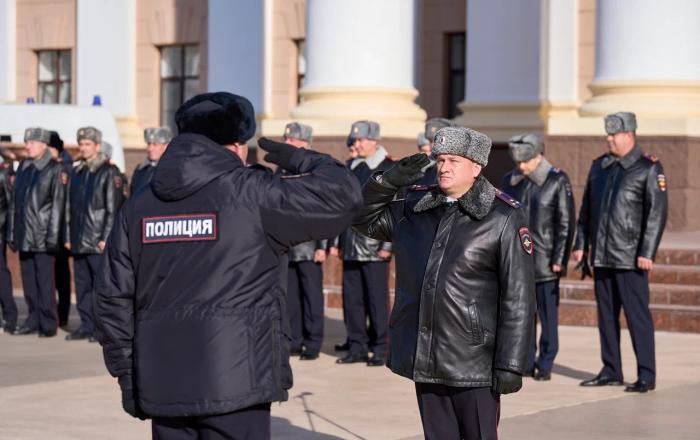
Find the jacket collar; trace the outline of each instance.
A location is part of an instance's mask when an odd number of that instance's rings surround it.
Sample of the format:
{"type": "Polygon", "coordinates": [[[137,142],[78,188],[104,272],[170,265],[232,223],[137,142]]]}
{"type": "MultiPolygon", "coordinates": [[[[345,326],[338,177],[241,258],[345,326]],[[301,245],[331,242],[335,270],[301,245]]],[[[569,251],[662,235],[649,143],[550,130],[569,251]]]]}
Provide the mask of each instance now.
{"type": "Polygon", "coordinates": [[[32,160],[33,165],[40,171],[44,169],[49,163],[51,160],[51,154],[48,148],[47,148],[45,152],[40,158],[32,160]]]}
{"type": "Polygon", "coordinates": [[[538,186],[542,186],[545,182],[549,173],[553,167],[549,161],[543,156],[542,159],[534,171],[528,176],[526,176],[520,172],[517,168],[513,170],[510,179],[510,185],[515,186],[517,185],[526,178],[534,182],[538,186]]]}
{"type": "Polygon", "coordinates": [[[98,152],[97,156],[91,161],[81,160],[78,163],[76,167],[76,171],[80,171],[86,167],[88,168],[89,172],[93,173],[97,171],[102,165],[108,161],[107,157],[103,152],[98,152]]]}
{"type": "Polygon", "coordinates": [[[352,161],[350,167],[353,170],[362,163],[366,163],[370,170],[376,169],[388,156],[386,149],[382,145],[378,145],[375,154],[367,158],[357,158],[352,161]]]}
{"type": "Polygon", "coordinates": [[[617,157],[611,154],[607,154],[603,159],[601,163],[602,168],[605,169],[612,165],[614,163],[619,161],[622,168],[627,169],[631,166],[638,160],[642,157],[643,154],[641,149],[637,143],[633,148],[628,154],[621,158],[617,158],[617,157]]]}
{"type": "MultiPolygon", "coordinates": [[[[480,220],[486,216],[490,211],[496,194],[496,189],[486,178],[479,175],[473,185],[457,202],[460,208],[467,214],[475,219],[480,220]]],[[[418,213],[439,207],[443,204],[448,203],[447,198],[439,189],[435,189],[422,197],[414,207],[414,212],[418,213]]]]}

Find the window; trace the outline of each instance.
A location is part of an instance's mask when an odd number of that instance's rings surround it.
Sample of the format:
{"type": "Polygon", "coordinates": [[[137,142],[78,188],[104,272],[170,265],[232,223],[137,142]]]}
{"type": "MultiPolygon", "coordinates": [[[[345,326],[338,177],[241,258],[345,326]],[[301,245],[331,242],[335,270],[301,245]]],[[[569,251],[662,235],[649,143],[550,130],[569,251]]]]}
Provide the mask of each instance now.
{"type": "Polygon", "coordinates": [[[39,103],[58,104],[71,104],[71,50],[43,50],[37,52],[38,62],[38,75],[37,94],[39,103]]]}
{"type": "Polygon", "coordinates": [[[458,104],[464,100],[465,96],[465,72],[466,60],[465,33],[455,33],[453,34],[447,34],[447,66],[448,64],[447,79],[446,114],[448,118],[453,118],[459,113],[458,104]]]}
{"type": "Polygon", "coordinates": [[[304,85],[306,70],[305,39],[294,40],[297,50],[297,57],[296,62],[297,76],[297,102],[301,102],[301,96],[299,91],[304,85]]]}
{"type": "Polygon", "coordinates": [[[161,125],[170,127],[176,134],[177,130],[174,119],[175,113],[179,106],[199,92],[199,65],[200,61],[199,46],[195,44],[183,45],[161,47],[160,79],[161,125]]]}

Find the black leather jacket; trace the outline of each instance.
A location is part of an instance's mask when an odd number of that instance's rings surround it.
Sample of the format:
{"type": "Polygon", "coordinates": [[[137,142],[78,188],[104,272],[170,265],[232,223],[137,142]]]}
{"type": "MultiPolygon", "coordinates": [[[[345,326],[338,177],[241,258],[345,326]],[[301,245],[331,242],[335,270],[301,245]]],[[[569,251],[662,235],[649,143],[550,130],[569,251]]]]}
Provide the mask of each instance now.
{"type": "Polygon", "coordinates": [[[326,250],[327,240],[320,240],[318,241],[308,241],[289,248],[288,254],[289,262],[292,263],[296,262],[313,261],[316,250],[326,250]]]}
{"type": "Polygon", "coordinates": [[[120,170],[101,155],[90,163],[82,162],[74,169],[69,186],[69,198],[66,211],[66,229],[64,237],[71,243],[71,253],[76,254],[97,254],[102,253],[97,244],[101,241],[106,241],[112,228],[116,214],[124,200],[123,189],[124,182],[120,170]]]}
{"type": "Polygon", "coordinates": [[[574,201],[572,193],[570,181],[566,173],[559,169],[554,167],[544,157],[541,163],[530,176],[526,177],[516,169],[505,175],[502,182],[502,190],[522,203],[529,219],[529,224],[534,243],[535,282],[541,282],[552,281],[565,276],[574,235],[575,225],[574,201]],[[555,264],[561,266],[562,271],[558,273],[553,272],[551,267],[555,264]]]}
{"type": "Polygon", "coordinates": [[[364,207],[353,223],[357,230],[372,237],[393,242],[396,262],[396,289],[395,302],[390,319],[390,345],[388,365],[393,372],[418,382],[436,383],[459,387],[475,387],[492,386],[492,370],[500,369],[522,374],[525,370],[534,326],[535,302],[534,273],[530,238],[527,231],[525,213],[513,199],[497,190],[483,177],[479,177],[472,188],[457,202],[449,204],[438,188],[418,187],[403,200],[391,202],[397,190],[373,179],[364,188],[364,207]]]}
{"type": "Polygon", "coordinates": [[[594,160],[589,173],[580,211],[575,246],[575,250],[587,250],[590,245],[590,257],[594,267],[618,269],[636,269],[636,257],[654,259],[665,227],[668,206],[666,188],[667,184],[662,165],[657,158],[643,153],[637,144],[634,149],[624,157],[618,160],[614,155],[606,154],[594,160]]]}
{"type": "Polygon", "coordinates": [[[0,247],[5,243],[5,235],[8,215],[11,199],[12,186],[11,181],[11,168],[5,163],[0,163],[0,242],[0,247]]]}
{"type": "Polygon", "coordinates": [[[51,152],[47,151],[42,157],[36,160],[23,160],[18,168],[10,206],[9,221],[7,233],[7,239],[17,251],[26,252],[57,252],[61,245],[60,241],[62,218],[64,214],[66,189],[69,177],[66,173],[62,164],[56,160],[51,158],[51,152]]]}
{"type": "MultiPolygon", "coordinates": [[[[392,244],[386,241],[372,239],[356,232],[351,227],[337,238],[331,242],[331,246],[339,246],[341,258],[344,261],[374,262],[387,261],[378,256],[379,250],[392,251],[392,244]]],[[[392,167],[394,163],[392,159],[388,157],[386,150],[380,146],[374,156],[365,160],[361,159],[350,160],[349,167],[362,186],[368,181],[374,172],[385,171],[392,167]]]]}
{"type": "Polygon", "coordinates": [[[130,194],[134,194],[139,189],[149,184],[152,179],[156,169],[157,163],[158,162],[154,162],[146,160],[137,166],[132,176],[131,181],[130,190],[130,194]]]}

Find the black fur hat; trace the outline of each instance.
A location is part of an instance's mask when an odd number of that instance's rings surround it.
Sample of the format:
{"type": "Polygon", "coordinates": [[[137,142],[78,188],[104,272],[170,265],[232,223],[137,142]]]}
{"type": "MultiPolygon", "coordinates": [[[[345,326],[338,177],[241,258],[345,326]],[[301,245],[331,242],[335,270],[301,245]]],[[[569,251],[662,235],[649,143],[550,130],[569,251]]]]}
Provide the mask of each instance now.
{"type": "Polygon", "coordinates": [[[48,146],[55,148],[59,153],[63,151],[64,149],[64,143],[59,134],[55,131],[50,131],[50,140],[48,144],[48,146]]]}
{"type": "Polygon", "coordinates": [[[256,130],[255,112],[252,104],[247,98],[226,92],[216,92],[197,95],[186,102],[178,109],[175,115],[175,120],[180,134],[185,133],[195,133],[203,135],[221,145],[229,145],[235,142],[245,142],[252,138],[256,130]]]}

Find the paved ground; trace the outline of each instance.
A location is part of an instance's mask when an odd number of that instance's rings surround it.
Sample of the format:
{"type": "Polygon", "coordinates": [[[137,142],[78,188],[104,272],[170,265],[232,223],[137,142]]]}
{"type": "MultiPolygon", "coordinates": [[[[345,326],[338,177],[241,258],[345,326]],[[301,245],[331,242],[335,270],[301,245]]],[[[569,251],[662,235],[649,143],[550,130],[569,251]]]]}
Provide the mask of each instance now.
{"type": "MultiPolygon", "coordinates": [[[[584,390],[577,385],[580,380],[594,375],[599,369],[597,332],[591,328],[561,327],[562,347],[552,381],[545,384],[527,380],[522,392],[502,398],[503,411],[500,429],[501,439],[674,439],[698,439],[700,420],[695,402],[700,392],[700,335],[657,332],[658,386],[656,391],[643,395],[626,395],[619,386],[584,390]]],[[[91,439],[149,439],[150,425],[131,418],[121,411],[116,382],[106,374],[98,345],[82,342],[65,342],[62,333],[50,340],[0,334],[0,439],[91,439]]],[[[330,311],[327,320],[327,347],[321,359],[311,362],[292,361],[296,383],[290,394],[290,401],[273,407],[273,438],[322,440],[339,439],[420,439],[422,431],[411,382],[393,375],[385,368],[369,368],[362,365],[339,366],[334,364],[335,356],[330,350],[331,345],[344,337],[339,311],[330,311]]],[[[626,379],[635,380],[635,366],[628,333],[623,333],[623,348],[626,379]]]]}

